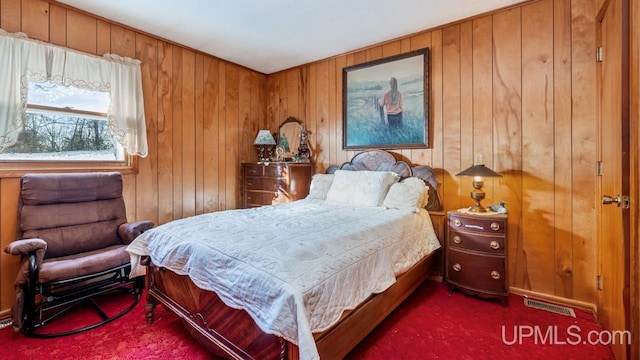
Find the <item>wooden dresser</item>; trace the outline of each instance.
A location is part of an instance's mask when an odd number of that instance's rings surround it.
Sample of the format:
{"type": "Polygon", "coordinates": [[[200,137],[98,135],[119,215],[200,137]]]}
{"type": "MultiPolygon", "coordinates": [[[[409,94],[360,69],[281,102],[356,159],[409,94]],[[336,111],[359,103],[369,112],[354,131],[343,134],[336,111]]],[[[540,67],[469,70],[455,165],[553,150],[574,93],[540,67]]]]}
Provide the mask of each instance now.
{"type": "Polygon", "coordinates": [[[242,181],[241,185],[242,193],[242,208],[258,207],[265,205],[270,205],[275,203],[292,201],[301,199],[308,196],[311,179],[314,172],[314,165],[310,163],[278,162],[259,163],[242,163],[242,181]]]}
{"type": "Polygon", "coordinates": [[[460,212],[456,210],[448,212],[448,231],[446,251],[446,278],[451,288],[458,288],[463,291],[483,297],[498,297],[504,306],[508,306],[507,251],[507,215],[503,214],[481,215],[460,212]]]}

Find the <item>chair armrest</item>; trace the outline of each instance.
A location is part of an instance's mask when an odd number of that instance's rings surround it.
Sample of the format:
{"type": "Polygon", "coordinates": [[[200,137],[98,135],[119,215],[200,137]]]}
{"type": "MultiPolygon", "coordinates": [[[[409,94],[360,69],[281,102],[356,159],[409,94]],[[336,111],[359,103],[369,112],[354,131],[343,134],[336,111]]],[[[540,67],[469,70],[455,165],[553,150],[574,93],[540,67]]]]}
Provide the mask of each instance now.
{"type": "Polygon", "coordinates": [[[153,222],[146,220],[134,222],[121,224],[118,229],[119,236],[125,244],[129,244],[138,236],[144,232],[150,229],[154,226],[153,222]]]}
{"type": "Polygon", "coordinates": [[[44,240],[36,238],[32,238],[30,239],[26,239],[18,240],[14,241],[7,245],[4,251],[9,254],[14,255],[25,255],[38,250],[42,250],[43,254],[47,248],[47,244],[44,240]]]}

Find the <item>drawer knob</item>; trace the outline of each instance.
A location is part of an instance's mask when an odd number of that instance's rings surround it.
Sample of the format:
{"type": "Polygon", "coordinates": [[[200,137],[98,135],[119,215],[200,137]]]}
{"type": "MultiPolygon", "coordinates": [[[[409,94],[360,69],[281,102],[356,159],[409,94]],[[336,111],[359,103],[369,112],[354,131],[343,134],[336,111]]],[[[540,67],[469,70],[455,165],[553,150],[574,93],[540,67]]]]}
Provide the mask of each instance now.
{"type": "Polygon", "coordinates": [[[251,182],[247,182],[246,184],[247,186],[251,186],[254,184],[251,182]]]}
{"type": "Polygon", "coordinates": [[[496,231],[500,229],[500,224],[495,222],[492,222],[490,226],[492,230],[496,231]]]}
{"type": "Polygon", "coordinates": [[[454,225],[459,227],[460,225],[461,227],[461,221],[458,219],[454,219],[454,225]]]}
{"type": "Polygon", "coordinates": [[[491,241],[490,243],[490,247],[495,250],[499,249],[500,247],[500,246],[499,242],[495,241],[491,241]]]}
{"type": "Polygon", "coordinates": [[[495,280],[499,280],[501,277],[499,272],[497,271],[492,271],[491,273],[491,277],[495,280]]]}
{"type": "Polygon", "coordinates": [[[453,236],[453,241],[455,244],[459,244],[461,243],[461,239],[460,236],[456,235],[453,236]]]}
{"type": "Polygon", "coordinates": [[[459,263],[455,263],[453,266],[453,269],[456,271],[461,271],[461,265],[459,263]]]}

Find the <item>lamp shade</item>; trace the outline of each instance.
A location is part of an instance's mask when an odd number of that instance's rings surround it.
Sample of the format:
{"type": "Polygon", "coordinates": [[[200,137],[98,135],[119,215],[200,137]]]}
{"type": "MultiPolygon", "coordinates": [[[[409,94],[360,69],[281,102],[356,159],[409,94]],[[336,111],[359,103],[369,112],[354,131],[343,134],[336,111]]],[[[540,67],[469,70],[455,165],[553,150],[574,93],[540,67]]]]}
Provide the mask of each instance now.
{"type": "Polygon", "coordinates": [[[275,139],[272,135],[269,130],[260,130],[256,138],[255,137],[254,145],[276,145],[275,139]]]}
{"type": "Polygon", "coordinates": [[[493,177],[502,177],[502,175],[492,170],[484,165],[474,165],[470,167],[455,175],[458,176],[472,176],[493,177]]]}

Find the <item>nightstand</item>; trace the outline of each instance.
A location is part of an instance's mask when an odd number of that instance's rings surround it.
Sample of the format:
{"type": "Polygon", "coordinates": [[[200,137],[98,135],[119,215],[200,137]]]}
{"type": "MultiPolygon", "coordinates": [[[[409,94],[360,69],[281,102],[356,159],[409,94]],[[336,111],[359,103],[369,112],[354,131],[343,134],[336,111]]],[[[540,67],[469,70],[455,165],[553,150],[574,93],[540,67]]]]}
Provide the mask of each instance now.
{"type": "Polygon", "coordinates": [[[261,163],[242,163],[242,208],[248,208],[298,200],[307,196],[310,188],[311,178],[314,172],[314,164],[310,163],[277,162],[261,163]]]}
{"type": "Polygon", "coordinates": [[[446,248],[446,277],[451,289],[457,288],[465,292],[486,298],[499,298],[503,305],[508,307],[507,251],[507,215],[494,213],[470,213],[463,210],[448,211],[448,232],[446,248]]]}

